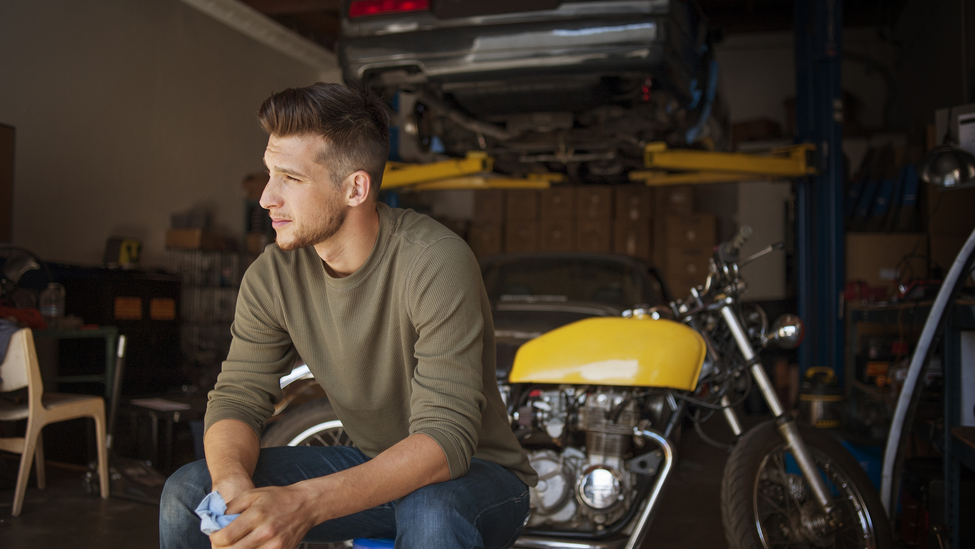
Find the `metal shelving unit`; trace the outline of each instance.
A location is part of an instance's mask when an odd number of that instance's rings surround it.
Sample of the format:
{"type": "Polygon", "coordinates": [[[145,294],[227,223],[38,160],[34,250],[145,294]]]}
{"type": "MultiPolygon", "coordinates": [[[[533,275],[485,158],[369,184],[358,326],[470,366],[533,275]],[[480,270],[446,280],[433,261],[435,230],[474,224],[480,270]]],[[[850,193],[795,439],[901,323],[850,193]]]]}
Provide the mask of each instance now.
{"type": "MultiPolygon", "coordinates": [[[[975,471],[975,426],[961,426],[961,398],[963,369],[975,367],[975,357],[963,355],[963,332],[975,330],[975,300],[958,300],[952,305],[947,316],[944,334],[940,345],[944,380],[943,414],[931,441],[943,454],[944,505],[947,533],[953,542],[951,547],[962,547],[961,542],[973,540],[958,540],[958,534],[961,530],[960,495],[962,466],[975,471]]],[[[848,323],[847,371],[848,391],[863,391],[873,398],[888,398],[887,392],[862,383],[853,383],[852,364],[857,352],[858,325],[864,323],[895,324],[909,321],[919,326],[923,325],[931,309],[932,302],[919,302],[880,307],[876,306],[850,307],[848,323]]]]}
{"type": "Polygon", "coordinates": [[[240,282],[246,266],[246,258],[241,253],[197,250],[167,250],[167,269],[181,276],[182,284],[181,321],[181,342],[183,355],[187,362],[200,369],[202,373],[215,375],[228,352],[231,340],[230,329],[233,319],[240,282]]]}

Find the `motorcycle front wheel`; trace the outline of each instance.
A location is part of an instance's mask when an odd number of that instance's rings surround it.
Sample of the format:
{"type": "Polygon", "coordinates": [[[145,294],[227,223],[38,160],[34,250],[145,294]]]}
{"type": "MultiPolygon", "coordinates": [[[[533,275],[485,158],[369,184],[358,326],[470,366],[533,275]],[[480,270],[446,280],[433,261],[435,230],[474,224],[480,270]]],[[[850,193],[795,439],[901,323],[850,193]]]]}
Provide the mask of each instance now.
{"type": "Polygon", "coordinates": [[[804,424],[799,425],[801,436],[807,445],[837,508],[838,526],[832,528],[823,520],[816,502],[774,421],[768,421],[751,430],[737,443],[725,467],[721,493],[722,519],[729,547],[738,549],[815,548],[838,548],[887,549],[893,547],[892,533],[886,514],[875,489],[863,469],[847,450],[827,433],[804,424]]]}

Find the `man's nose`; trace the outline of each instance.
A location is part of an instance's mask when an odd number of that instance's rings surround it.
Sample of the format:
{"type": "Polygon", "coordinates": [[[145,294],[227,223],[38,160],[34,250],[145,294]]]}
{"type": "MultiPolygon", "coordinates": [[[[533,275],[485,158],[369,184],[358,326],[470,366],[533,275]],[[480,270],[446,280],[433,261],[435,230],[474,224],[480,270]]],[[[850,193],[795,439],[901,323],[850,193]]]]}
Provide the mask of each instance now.
{"type": "Polygon", "coordinates": [[[271,177],[268,182],[263,191],[259,202],[260,206],[265,209],[270,209],[274,207],[280,206],[281,202],[280,197],[277,191],[277,186],[275,182],[275,178],[271,177]]]}

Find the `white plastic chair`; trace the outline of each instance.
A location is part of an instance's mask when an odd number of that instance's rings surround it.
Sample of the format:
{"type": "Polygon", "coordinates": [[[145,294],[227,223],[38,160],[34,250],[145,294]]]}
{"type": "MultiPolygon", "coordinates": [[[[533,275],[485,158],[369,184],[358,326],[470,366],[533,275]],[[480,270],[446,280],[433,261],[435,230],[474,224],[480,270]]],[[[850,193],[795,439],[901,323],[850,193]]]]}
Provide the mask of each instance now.
{"type": "Polygon", "coordinates": [[[109,498],[109,475],[106,442],[106,429],[104,399],[98,396],[52,393],[44,394],[32,332],[29,328],[17,330],[11,337],[6,356],[0,366],[0,394],[28,387],[28,402],[24,404],[14,404],[0,400],[0,422],[27,419],[26,437],[0,438],[0,450],[21,454],[21,458],[12,511],[12,516],[18,516],[21,512],[32,461],[35,457],[38,488],[45,489],[45,471],[41,430],[47,424],[85,417],[92,417],[95,421],[101,498],[109,498]]]}

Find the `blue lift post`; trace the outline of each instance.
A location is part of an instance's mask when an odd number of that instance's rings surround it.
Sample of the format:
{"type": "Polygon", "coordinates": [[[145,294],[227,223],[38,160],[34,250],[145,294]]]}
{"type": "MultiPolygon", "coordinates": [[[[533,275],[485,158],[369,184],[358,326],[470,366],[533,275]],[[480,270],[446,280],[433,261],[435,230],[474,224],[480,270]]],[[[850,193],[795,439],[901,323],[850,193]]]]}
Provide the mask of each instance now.
{"type": "Polygon", "coordinates": [[[799,349],[801,376],[812,366],[832,367],[840,381],[844,381],[844,333],[841,316],[841,303],[845,268],[844,197],[844,176],[842,146],[842,115],[841,63],[842,43],[842,0],[794,0],[794,23],[797,84],[796,105],[797,143],[814,143],[817,147],[817,176],[798,179],[796,190],[798,309],[808,328],[806,342],[799,349]]]}

